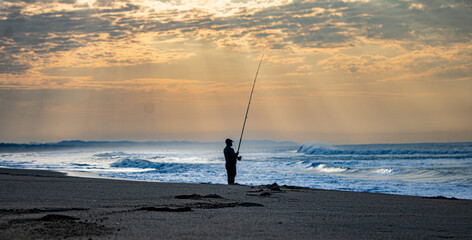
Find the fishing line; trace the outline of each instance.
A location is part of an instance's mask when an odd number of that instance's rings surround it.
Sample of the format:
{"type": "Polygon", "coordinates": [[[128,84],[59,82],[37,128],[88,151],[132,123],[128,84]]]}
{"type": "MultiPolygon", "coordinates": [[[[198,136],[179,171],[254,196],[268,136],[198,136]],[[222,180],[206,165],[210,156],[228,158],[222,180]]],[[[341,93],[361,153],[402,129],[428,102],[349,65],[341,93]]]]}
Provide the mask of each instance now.
{"type": "Polygon", "coordinates": [[[237,152],[239,153],[240,148],[242,141],[243,135],[245,128],[247,118],[253,93],[257,78],[259,71],[264,55],[262,55],[256,72],[252,88],[248,104],[245,117],[239,142],[237,152]]]}

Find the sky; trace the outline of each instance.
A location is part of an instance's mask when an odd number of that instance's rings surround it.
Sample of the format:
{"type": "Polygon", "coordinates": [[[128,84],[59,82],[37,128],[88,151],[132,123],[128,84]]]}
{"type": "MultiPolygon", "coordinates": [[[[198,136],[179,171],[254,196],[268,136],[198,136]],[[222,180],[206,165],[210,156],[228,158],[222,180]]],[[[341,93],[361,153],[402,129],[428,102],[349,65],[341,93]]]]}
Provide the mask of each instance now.
{"type": "Polygon", "coordinates": [[[252,85],[259,60],[264,54],[246,126],[245,138],[341,144],[423,142],[472,141],[472,2],[468,0],[324,0],[317,1],[277,0],[214,0],[0,0],[0,142],[52,142],[70,139],[101,140],[168,141],[172,140],[215,141],[239,137],[252,85]]]}

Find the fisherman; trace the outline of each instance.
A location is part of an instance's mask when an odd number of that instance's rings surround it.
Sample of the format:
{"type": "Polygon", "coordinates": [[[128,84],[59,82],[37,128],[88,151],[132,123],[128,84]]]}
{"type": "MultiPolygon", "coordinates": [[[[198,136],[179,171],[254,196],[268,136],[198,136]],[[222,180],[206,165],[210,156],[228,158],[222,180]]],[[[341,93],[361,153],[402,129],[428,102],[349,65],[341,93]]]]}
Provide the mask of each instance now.
{"type": "Polygon", "coordinates": [[[228,182],[229,185],[233,185],[235,180],[236,172],[236,166],[237,160],[241,160],[241,156],[238,156],[239,152],[235,153],[234,149],[232,147],[233,140],[232,140],[228,138],[228,139],[225,140],[226,146],[223,151],[225,156],[226,164],[225,164],[227,172],[228,182]]]}

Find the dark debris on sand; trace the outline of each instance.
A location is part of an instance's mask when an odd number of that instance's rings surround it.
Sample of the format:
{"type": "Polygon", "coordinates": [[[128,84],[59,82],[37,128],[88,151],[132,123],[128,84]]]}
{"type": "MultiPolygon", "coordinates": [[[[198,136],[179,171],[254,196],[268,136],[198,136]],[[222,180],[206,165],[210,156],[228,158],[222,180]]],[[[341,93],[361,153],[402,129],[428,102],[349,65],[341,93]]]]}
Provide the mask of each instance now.
{"type": "Polygon", "coordinates": [[[236,203],[220,203],[203,202],[199,202],[195,203],[190,203],[185,205],[193,208],[204,209],[215,209],[222,208],[235,207],[236,205],[236,203]]]}
{"type": "MultiPolygon", "coordinates": [[[[245,194],[248,196],[253,196],[268,197],[272,195],[274,193],[282,193],[286,192],[282,190],[280,186],[276,183],[273,183],[273,184],[250,187],[253,188],[260,188],[257,190],[247,191],[251,194],[245,194]],[[254,193],[260,193],[258,194],[252,194],[254,193]]],[[[287,189],[295,189],[295,187],[292,188],[288,186],[284,185],[283,187],[287,187],[287,189]]]]}
{"type": "MultiPolygon", "coordinates": [[[[199,194],[193,194],[189,195],[179,195],[174,197],[177,199],[204,200],[203,201],[191,203],[184,204],[183,206],[191,208],[204,209],[216,209],[221,208],[244,207],[262,207],[262,204],[247,202],[230,202],[226,199],[216,194],[201,195],[199,194]],[[222,202],[218,200],[225,200],[222,202]]],[[[173,205],[173,207],[182,207],[182,205],[173,205]]],[[[259,191],[265,192],[263,189],[259,191]]]]}
{"type": "Polygon", "coordinates": [[[256,203],[248,202],[244,202],[240,203],[237,203],[236,206],[245,207],[263,207],[264,205],[256,203]]]}
{"type": "Polygon", "coordinates": [[[163,207],[143,207],[135,210],[140,211],[148,211],[165,212],[188,212],[193,210],[189,207],[179,207],[175,208],[163,207]]]}
{"type": "Polygon", "coordinates": [[[282,191],[277,183],[273,183],[273,184],[263,186],[266,188],[272,191],[282,192],[280,191],[282,191]]]}
{"type": "Polygon", "coordinates": [[[283,192],[279,185],[276,183],[271,184],[258,186],[254,186],[250,188],[260,188],[260,189],[253,191],[248,191],[251,192],[261,192],[265,190],[276,192],[283,192]]]}
{"type": "Polygon", "coordinates": [[[207,209],[227,208],[238,207],[263,207],[264,205],[256,203],[248,202],[240,202],[220,203],[214,203],[202,202],[198,202],[200,203],[195,203],[187,204],[187,206],[190,206],[194,208],[207,209]]]}
{"type": "Polygon", "coordinates": [[[188,203],[181,205],[174,205],[154,207],[142,207],[131,211],[145,211],[166,212],[188,212],[193,210],[191,209],[217,209],[222,208],[245,207],[263,207],[264,205],[258,203],[248,202],[191,202],[193,203],[188,203]]]}
{"type": "Polygon", "coordinates": [[[269,196],[273,195],[269,192],[264,192],[260,194],[258,195],[260,196],[269,196]]]}
{"type": "Polygon", "coordinates": [[[307,190],[311,189],[307,187],[291,186],[287,185],[283,185],[282,187],[288,189],[295,190],[293,189],[297,190],[301,190],[303,189],[307,190]]]}
{"type": "Polygon", "coordinates": [[[74,217],[65,215],[53,214],[49,214],[37,220],[40,221],[55,221],[68,220],[70,221],[75,220],[79,220],[79,218],[74,217]]]}
{"type": "Polygon", "coordinates": [[[448,198],[450,197],[438,196],[434,196],[436,197],[423,197],[421,198],[428,199],[435,199],[450,200],[460,200],[454,197],[452,197],[448,198]]]}
{"type": "Polygon", "coordinates": [[[190,195],[178,195],[174,197],[177,199],[189,199],[198,200],[206,198],[219,199],[224,199],[224,198],[216,194],[201,195],[199,194],[192,194],[190,195]]]}

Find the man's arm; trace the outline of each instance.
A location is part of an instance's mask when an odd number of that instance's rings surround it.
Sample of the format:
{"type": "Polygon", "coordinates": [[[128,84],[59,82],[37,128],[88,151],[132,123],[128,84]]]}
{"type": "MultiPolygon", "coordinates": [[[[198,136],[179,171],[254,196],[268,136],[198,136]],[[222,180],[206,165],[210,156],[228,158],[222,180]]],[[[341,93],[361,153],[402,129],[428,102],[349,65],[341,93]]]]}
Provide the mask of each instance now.
{"type": "Polygon", "coordinates": [[[229,148],[231,149],[230,152],[231,155],[230,155],[233,160],[234,158],[234,161],[239,160],[241,160],[241,157],[237,156],[239,155],[239,152],[235,153],[233,148],[229,148]]]}
{"type": "Polygon", "coordinates": [[[239,156],[239,152],[234,153],[236,154],[236,158],[237,160],[241,160],[242,158],[243,157],[239,156]]]}

